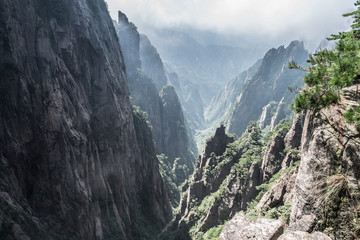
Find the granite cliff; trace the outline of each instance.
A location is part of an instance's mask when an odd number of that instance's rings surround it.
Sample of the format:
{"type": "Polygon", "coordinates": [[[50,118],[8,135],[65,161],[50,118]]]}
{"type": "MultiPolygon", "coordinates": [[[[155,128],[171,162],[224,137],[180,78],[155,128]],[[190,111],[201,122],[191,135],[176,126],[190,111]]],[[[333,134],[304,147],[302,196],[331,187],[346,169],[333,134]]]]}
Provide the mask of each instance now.
{"type": "Polygon", "coordinates": [[[303,85],[302,80],[305,74],[300,71],[293,71],[287,68],[287,64],[291,61],[295,61],[304,66],[308,57],[308,53],[304,48],[304,44],[298,41],[292,41],[286,49],[283,45],[276,49],[274,48],[268,51],[265,55],[255,74],[246,83],[238,94],[231,113],[226,121],[229,132],[241,135],[250,121],[257,121],[263,115],[263,120],[270,119],[266,122],[271,123],[271,119],[275,116],[274,122],[271,127],[276,126],[281,120],[292,114],[288,107],[291,103],[295,95],[288,90],[288,87],[299,88],[303,85]],[[272,102],[273,108],[265,107],[272,102]]]}
{"type": "Polygon", "coordinates": [[[309,110],[296,115],[292,123],[283,122],[272,131],[263,135],[258,125],[252,122],[238,140],[227,134],[223,126],[217,129],[215,135],[207,141],[203,152],[197,162],[194,174],[188,183],[184,185],[180,206],[174,222],[162,233],[165,239],[246,239],[250,238],[261,239],[356,239],[360,236],[358,211],[360,205],[359,190],[359,160],[360,152],[358,147],[359,131],[356,125],[344,121],[343,115],[346,109],[359,107],[359,97],[355,86],[342,89],[340,101],[319,111],[309,110]]]}
{"type": "Polygon", "coordinates": [[[0,207],[0,234],[2,239],[111,239],[115,236],[119,239],[151,239],[171,217],[171,209],[166,191],[161,178],[151,133],[142,114],[132,109],[126,77],[124,61],[116,32],[104,1],[86,0],[67,1],[63,0],[0,0],[0,7],[0,152],[0,207]]]}
{"type": "Polygon", "coordinates": [[[139,34],[135,25],[129,21],[125,14],[119,12],[118,21],[114,23],[119,39],[121,45],[124,50],[124,58],[126,67],[131,98],[132,103],[140,107],[141,110],[147,113],[149,123],[151,126],[154,138],[156,150],[162,167],[161,171],[163,175],[168,175],[166,186],[171,193],[170,198],[174,207],[178,204],[180,197],[178,190],[174,188],[174,184],[178,186],[191,174],[194,168],[194,155],[197,151],[193,143],[192,137],[187,128],[187,123],[184,117],[181,105],[177,94],[172,86],[167,85],[167,80],[162,61],[156,49],[145,35],[139,34]]]}

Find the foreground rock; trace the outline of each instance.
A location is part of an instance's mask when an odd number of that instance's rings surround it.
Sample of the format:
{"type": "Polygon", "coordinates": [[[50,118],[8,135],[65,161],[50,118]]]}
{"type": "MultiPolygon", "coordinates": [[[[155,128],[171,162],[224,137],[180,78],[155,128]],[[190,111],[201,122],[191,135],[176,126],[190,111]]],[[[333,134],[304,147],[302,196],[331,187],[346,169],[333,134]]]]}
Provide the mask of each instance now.
{"type": "Polygon", "coordinates": [[[358,107],[360,98],[357,92],[357,87],[355,86],[343,90],[343,95],[340,102],[318,112],[307,111],[302,135],[301,156],[301,161],[294,188],[294,196],[292,202],[292,209],[289,228],[292,230],[299,230],[308,232],[319,231],[324,232],[332,238],[341,239],[352,239],[354,236],[359,237],[359,216],[356,212],[360,205],[359,182],[360,176],[359,172],[360,166],[359,131],[355,125],[347,123],[342,116],[346,109],[358,107]]]}
{"type": "Polygon", "coordinates": [[[319,232],[315,232],[311,234],[307,232],[297,231],[286,231],[285,233],[278,238],[278,240],[304,240],[302,239],[311,240],[330,240],[332,239],[323,233],[319,232]]]}
{"type": "Polygon", "coordinates": [[[220,240],[239,240],[244,239],[269,240],[273,240],[278,239],[280,235],[284,232],[284,223],[280,220],[264,219],[260,218],[255,222],[248,219],[246,217],[244,214],[240,213],[240,214],[235,215],[235,217],[227,223],[225,225],[220,235],[220,240]]]}

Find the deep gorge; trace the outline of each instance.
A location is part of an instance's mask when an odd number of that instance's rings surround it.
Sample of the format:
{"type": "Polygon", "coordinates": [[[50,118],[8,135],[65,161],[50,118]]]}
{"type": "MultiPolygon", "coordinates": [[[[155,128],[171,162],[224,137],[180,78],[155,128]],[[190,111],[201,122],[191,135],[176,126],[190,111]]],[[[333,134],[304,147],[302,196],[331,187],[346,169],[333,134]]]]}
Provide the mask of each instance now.
{"type": "MultiPolygon", "coordinates": [[[[207,239],[358,239],[360,235],[360,196],[359,192],[360,164],[358,69],[360,46],[357,25],[337,37],[335,46],[309,53],[302,41],[294,40],[287,45],[273,47],[265,52],[255,49],[205,44],[187,34],[173,30],[155,31],[147,37],[121,10],[116,20],[111,19],[107,3],[102,0],[0,0],[0,239],[18,240],[47,239],[162,239],[166,240],[207,239]]],[[[354,12],[354,23],[360,18],[354,12]]]]}

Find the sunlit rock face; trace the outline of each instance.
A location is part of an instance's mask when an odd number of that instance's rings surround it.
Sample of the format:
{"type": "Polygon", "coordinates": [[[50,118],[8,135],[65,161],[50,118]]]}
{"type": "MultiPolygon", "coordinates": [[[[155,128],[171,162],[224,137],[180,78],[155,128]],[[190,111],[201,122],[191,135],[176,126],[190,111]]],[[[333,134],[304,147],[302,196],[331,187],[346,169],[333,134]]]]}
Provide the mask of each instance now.
{"type": "Polygon", "coordinates": [[[289,106],[295,95],[289,91],[289,87],[297,88],[303,85],[302,79],[306,73],[296,70],[292,70],[287,67],[288,63],[293,60],[302,65],[306,65],[306,61],[308,57],[308,53],[304,48],[303,42],[294,41],[286,48],[282,46],[276,49],[272,49],[267,52],[264,57],[261,64],[253,76],[242,88],[234,104],[232,112],[227,120],[227,127],[230,132],[239,135],[243,132],[250,121],[262,120],[261,122],[264,126],[268,125],[274,128],[282,119],[286,119],[291,113],[289,106]],[[267,114],[265,110],[271,108],[266,106],[270,103],[274,105],[273,110],[267,114]]]}

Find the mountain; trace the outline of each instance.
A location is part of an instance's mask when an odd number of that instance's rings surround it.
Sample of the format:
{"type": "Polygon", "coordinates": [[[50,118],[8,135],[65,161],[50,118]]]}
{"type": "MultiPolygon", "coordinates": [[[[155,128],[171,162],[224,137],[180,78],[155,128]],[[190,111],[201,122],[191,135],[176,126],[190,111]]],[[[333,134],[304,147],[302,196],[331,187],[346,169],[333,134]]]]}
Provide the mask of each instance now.
{"type": "Polygon", "coordinates": [[[220,90],[219,94],[214,98],[212,100],[206,109],[205,114],[206,122],[213,126],[218,126],[221,122],[225,122],[226,120],[232,112],[238,96],[245,84],[246,84],[252,79],[259,69],[262,63],[262,59],[260,59],[251,67],[247,70],[241,73],[227,84],[224,88],[220,90]]]}
{"type": "Polygon", "coordinates": [[[204,115],[206,123],[197,132],[198,148],[203,148],[203,143],[220,124],[226,125],[230,132],[234,134],[241,135],[250,121],[259,121],[262,129],[267,128],[274,129],[277,124],[286,119],[290,120],[292,113],[289,106],[295,95],[289,91],[288,87],[298,88],[303,85],[302,80],[304,73],[300,71],[289,70],[286,65],[293,60],[305,65],[308,54],[301,43],[297,41],[293,41],[286,49],[282,46],[277,49],[272,49],[267,52],[263,58],[257,61],[248,69],[244,71],[231,80],[226,86],[222,88],[205,109],[204,115]]]}
{"type": "Polygon", "coordinates": [[[167,79],[165,75],[165,72],[163,63],[156,49],[151,43],[149,39],[144,35],[140,35],[140,54],[141,66],[144,71],[150,79],[152,79],[158,91],[161,91],[162,87],[164,87],[167,83],[167,79]]]}
{"type": "MultiPolygon", "coordinates": [[[[192,173],[195,158],[196,148],[193,143],[192,136],[188,131],[180,102],[176,92],[172,86],[168,86],[163,63],[156,49],[145,35],[141,35],[137,30],[136,26],[129,21],[125,14],[119,12],[118,22],[113,21],[118,34],[120,44],[124,49],[123,51],[131,98],[131,102],[142,110],[146,112],[152,131],[154,138],[156,150],[158,155],[165,154],[159,158],[163,161],[162,166],[170,171],[171,175],[168,179],[173,180],[165,183],[169,192],[175,193],[169,197],[174,207],[178,204],[180,197],[178,190],[172,184],[179,185],[192,173]]],[[[162,169],[162,175],[168,175],[169,173],[165,173],[165,169],[162,169]]]]}
{"type": "MultiPolygon", "coordinates": [[[[169,83],[173,85],[178,94],[183,107],[185,116],[188,121],[190,130],[197,137],[200,131],[208,128],[207,124],[205,120],[205,110],[209,103],[228,82],[231,79],[240,72],[248,68],[252,62],[256,61],[261,55],[263,51],[259,49],[251,48],[246,46],[240,47],[238,45],[234,46],[232,41],[228,41],[229,45],[224,44],[220,44],[224,38],[211,33],[193,30],[175,29],[148,29],[146,33],[156,47],[163,59],[169,83]]],[[[198,145],[202,138],[195,137],[198,145]]]]}
{"type": "Polygon", "coordinates": [[[0,239],[114,239],[152,239],[172,217],[171,206],[160,174],[151,132],[142,114],[131,107],[124,62],[116,32],[104,1],[24,0],[0,0],[0,92],[0,239]]]}
{"type": "Polygon", "coordinates": [[[360,106],[356,86],[341,89],[341,101],[319,111],[310,110],[297,114],[292,123],[286,122],[280,124],[272,131],[264,135],[257,123],[250,123],[243,135],[237,139],[225,132],[225,127],[221,126],[217,129],[214,136],[207,141],[204,149],[196,164],[196,169],[191,179],[184,185],[180,207],[175,219],[161,235],[161,239],[254,239],[356,239],[359,235],[359,221],[358,210],[360,202],[359,193],[359,177],[358,173],[360,154],[358,147],[359,128],[345,120],[342,116],[347,109],[360,106]]]}
{"type": "MultiPolygon", "coordinates": [[[[213,44],[204,44],[197,41],[193,37],[181,30],[162,29],[160,30],[149,31],[148,35],[160,53],[165,62],[180,70],[184,70],[184,72],[180,71],[175,72],[182,78],[186,79],[187,76],[192,78],[188,78],[195,83],[210,84],[215,84],[215,86],[208,85],[210,89],[217,91],[216,86],[224,86],[228,80],[241,71],[249,67],[249,63],[256,60],[256,55],[260,55],[251,48],[241,48],[236,46],[213,44]]],[[[204,94],[204,100],[209,100],[206,94],[204,94]]]]}
{"type": "Polygon", "coordinates": [[[241,91],[238,95],[234,105],[234,109],[228,119],[226,124],[229,132],[239,135],[245,130],[249,122],[258,120],[262,114],[263,110],[271,110],[267,105],[272,102],[277,102],[274,114],[271,114],[270,119],[275,115],[279,115],[275,121],[273,127],[282,119],[286,118],[290,111],[289,106],[295,95],[289,91],[288,87],[298,88],[303,85],[302,80],[305,74],[303,71],[295,71],[287,68],[289,61],[295,61],[304,66],[308,57],[308,53],[304,48],[303,43],[298,41],[292,41],[287,48],[282,46],[276,49],[269,50],[265,55],[260,66],[253,77],[243,86],[241,91]]]}

